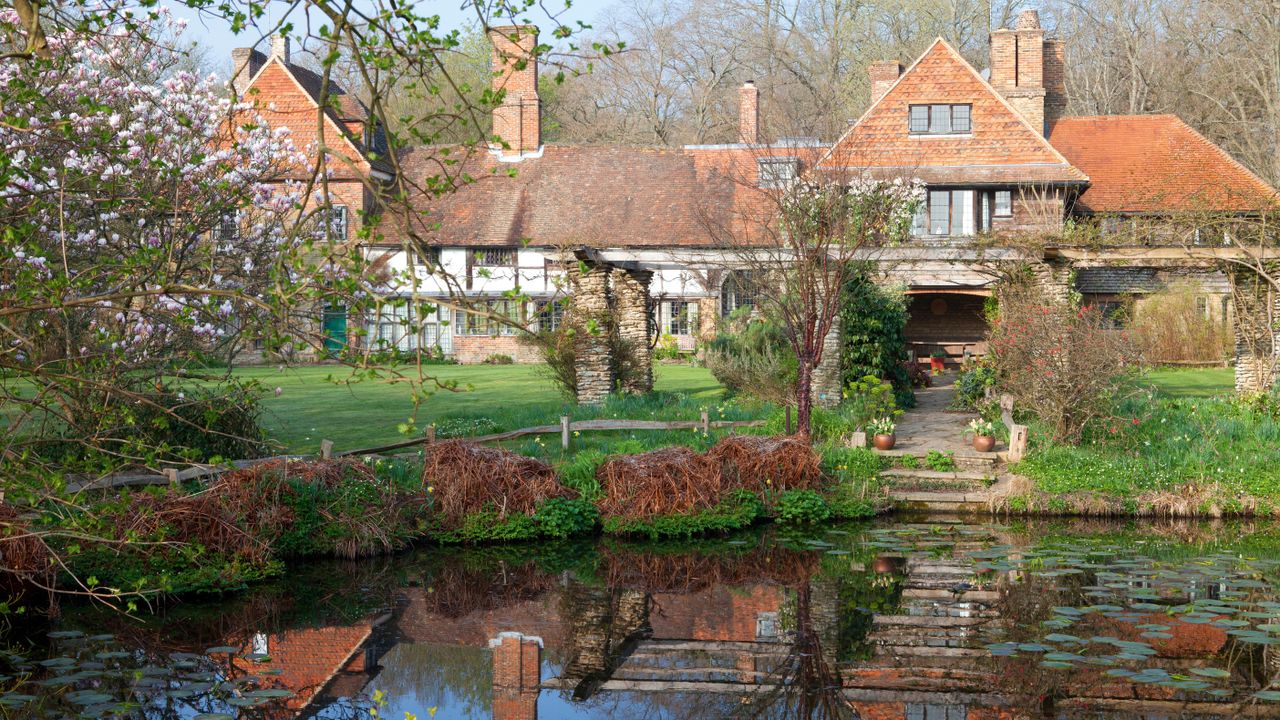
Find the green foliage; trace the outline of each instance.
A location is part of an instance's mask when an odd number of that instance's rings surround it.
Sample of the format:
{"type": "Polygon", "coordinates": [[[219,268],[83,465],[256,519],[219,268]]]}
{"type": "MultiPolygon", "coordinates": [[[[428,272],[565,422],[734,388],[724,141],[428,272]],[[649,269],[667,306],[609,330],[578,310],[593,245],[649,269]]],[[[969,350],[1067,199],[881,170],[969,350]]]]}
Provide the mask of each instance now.
{"type": "Polygon", "coordinates": [[[605,453],[595,449],[581,451],[577,453],[559,467],[559,476],[561,484],[578,492],[581,497],[593,502],[601,497],[602,491],[600,484],[596,477],[597,470],[607,457],[605,453]]]}
{"type": "Polygon", "coordinates": [[[511,355],[498,353],[494,353],[487,356],[483,359],[482,364],[493,365],[510,365],[514,364],[514,359],[511,355]]]}
{"type": "Polygon", "coordinates": [[[742,308],[731,316],[719,335],[708,344],[705,355],[705,364],[730,393],[743,395],[778,404],[789,403],[793,399],[798,363],[795,354],[791,349],[780,324],[768,319],[753,318],[749,313],[750,308],[742,308]]]}
{"type": "Polygon", "coordinates": [[[511,513],[504,516],[496,509],[490,508],[466,516],[458,528],[450,530],[436,530],[431,536],[438,541],[445,543],[461,543],[518,542],[532,540],[540,536],[540,527],[533,517],[520,513],[511,513]]]}
{"type": "Polygon", "coordinates": [[[907,357],[905,331],[908,316],[905,296],[900,290],[882,287],[871,280],[865,270],[854,274],[845,287],[839,314],[842,324],[841,369],[844,385],[858,382],[868,376],[882,378],[889,383],[901,406],[910,407],[914,405],[914,395],[910,376],[902,363],[907,357]]]}
{"type": "Polygon", "coordinates": [[[780,494],[777,499],[777,516],[780,521],[787,524],[812,524],[824,522],[832,516],[831,508],[820,494],[811,490],[789,490],[780,494]]]}
{"type": "Polygon", "coordinates": [[[585,534],[594,529],[599,521],[599,512],[592,503],[584,499],[548,498],[537,508],[534,518],[540,531],[543,536],[562,539],[585,534]]]}
{"type": "Polygon", "coordinates": [[[953,407],[957,409],[971,410],[977,408],[985,399],[987,389],[996,386],[996,369],[982,361],[977,361],[962,367],[955,382],[956,397],[953,407]]]}
{"type": "Polygon", "coordinates": [[[831,519],[838,520],[864,519],[874,517],[877,513],[877,508],[874,499],[879,497],[879,485],[871,484],[854,485],[848,482],[839,482],[825,493],[825,501],[830,512],[831,519]]]}
{"type": "Polygon", "coordinates": [[[902,455],[899,459],[899,463],[903,468],[914,469],[919,467],[919,459],[913,455],[902,455]]]}
{"type": "Polygon", "coordinates": [[[658,340],[653,350],[653,359],[657,361],[670,360],[677,360],[681,357],[677,339],[672,335],[664,333],[658,340]]]}
{"type": "Polygon", "coordinates": [[[872,375],[868,375],[847,382],[844,390],[841,411],[855,428],[865,427],[874,420],[880,418],[893,418],[901,415],[902,411],[898,409],[895,388],[890,383],[872,375]]]}
{"type": "Polygon", "coordinates": [[[875,480],[881,470],[885,467],[886,459],[865,447],[860,448],[825,445],[818,448],[822,458],[822,467],[825,473],[841,483],[863,483],[875,480]]]}
{"type": "Polygon", "coordinates": [[[700,535],[725,532],[748,527],[764,514],[764,504],[755,494],[745,490],[737,490],[727,496],[715,506],[695,513],[680,514],[658,517],[647,520],[631,520],[620,518],[605,518],[603,522],[604,530],[607,534],[643,536],[651,539],[670,538],[688,538],[700,535]]]}
{"type": "Polygon", "coordinates": [[[944,452],[937,450],[929,450],[923,463],[930,469],[939,472],[947,472],[955,470],[956,466],[953,452],[944,452]]]}
{"type": "Polygon", "coordinates": [[[499,424],[489,417],[477,416],[475,417],[455,417],[442,419],[436,425],[436,438],[441,439],[475,437],[501,432],[499,424]]]}

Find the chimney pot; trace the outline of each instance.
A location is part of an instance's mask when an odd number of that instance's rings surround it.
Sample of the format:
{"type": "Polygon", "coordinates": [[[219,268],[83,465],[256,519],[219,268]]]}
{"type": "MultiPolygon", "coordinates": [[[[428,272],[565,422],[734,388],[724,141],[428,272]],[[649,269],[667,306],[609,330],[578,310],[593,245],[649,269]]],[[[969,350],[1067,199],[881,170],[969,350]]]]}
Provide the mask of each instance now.
{"type": "Polygon", "coordinates": [[[1037,30],[1042,28],[1037,10],[1031,9],[1027,9],[1020,13],[1016,19],[1015,30],[1037,30]]]}
{"type": "Polygon", "coordinates": [[[759,91],[753,80],[747,80],[740,89],[739,128],[739,142],[747,144],[759,144],[760,140],[759,125],[759,91]]]}
{"type": "Polygon", "coordinates": [[[250,81],[260,68],[261,60],[261,55],[255,52],[253,48],[247,47],[233,48],[231,55],[232,63],[232,72],[231,83],[238,98],[243,96],[247,92],[250,81]]]}

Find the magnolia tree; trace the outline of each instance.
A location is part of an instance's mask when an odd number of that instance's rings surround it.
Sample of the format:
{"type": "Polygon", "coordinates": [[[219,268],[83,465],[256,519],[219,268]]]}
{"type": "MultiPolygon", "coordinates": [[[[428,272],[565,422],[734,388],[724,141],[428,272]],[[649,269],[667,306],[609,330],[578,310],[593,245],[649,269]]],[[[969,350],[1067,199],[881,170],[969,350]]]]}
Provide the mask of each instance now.
{"type": "MultiPolygon", "coordinates": [[[[0,247],[0,402],[7,408],[0,448],[4,459],[20,467],[57,454],[58,463],[91,456],[108,463],[165,459],[167,442],[151,440],[139,417],[158,427],[185,422],[183,391],[164,381],[214,349],[248,333],[267,338],[289,331],[292,316],[322,289],[343,288],[352,271],[344,257],[317,252],[317,232],[298,222],[304,185],[291,180],[306,163],[304,148],[295,148],[287,132],[269,130],[243,107],[233,107],[223,84],[181,69],[181,23],[160,12],[90,31],[79,29],[44,34],[45,52],[2,61],[0,73],[0,223],[5,237],[0,247]]],[[[21,38],[20,17],[8,10],[0,14],[0,33],[21,38]]]]}
{"type": "Polygon", "coordinates": [[[810,433],[814,374],[826,352],[826,339],[832,331],[841,305],[842,290],[865,261],[877,258],[877,250],[901,243],[910,236],[914,215],[923,198],[924,184],[914,180],[873,178],[865,175],[815,175],[778,190],[757,189],[764,211],[746,222],[736,222],[735,227],[751,229],[735,233],[713,223],[710,229],[735,249],[733,269],[750,282],[767,315],[777,319],[791,351],[795,353],[797,366],[794,394],[797,411],[797,433],[806,436],[810,433]]]}

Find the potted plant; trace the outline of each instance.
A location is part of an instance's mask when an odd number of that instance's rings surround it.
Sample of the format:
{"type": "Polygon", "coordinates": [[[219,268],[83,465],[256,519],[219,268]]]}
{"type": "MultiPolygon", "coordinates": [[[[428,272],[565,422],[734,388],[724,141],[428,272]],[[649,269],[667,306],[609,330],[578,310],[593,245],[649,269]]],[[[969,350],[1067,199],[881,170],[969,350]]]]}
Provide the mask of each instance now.
{"type": "Polygon", "coordinates": [[[896,442],[895,429],[896,431],[896,425],[888,416],[870,421],[867,426],[868,433],[872,434],[874,447],[879,450],[889,450],[893,448],[896,442]]]}
{"type": "Polygon", "coordinates": [[[972,442],[974,449],[980,452],[990,452],[994,448],[996,441],[994,423],[979,418],[971,421],[968,427],[970,432],[973,436],[972,442]]]}
{"type": "Polygon", "coordinates": [[[930,360],[931,369],[935,375],[944,371],[947,354],[943,348],[938,348],[931,353],[930,360]]]}

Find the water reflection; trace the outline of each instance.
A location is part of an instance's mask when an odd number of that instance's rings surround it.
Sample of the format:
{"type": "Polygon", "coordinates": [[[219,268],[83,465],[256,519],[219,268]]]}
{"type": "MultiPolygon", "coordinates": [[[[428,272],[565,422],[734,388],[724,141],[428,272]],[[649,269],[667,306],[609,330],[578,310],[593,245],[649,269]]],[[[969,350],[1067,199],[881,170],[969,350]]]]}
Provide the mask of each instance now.
{"type": "MultiPolygon", "coordinates": [[[[59,682],[16,689],[38,699],[0,707],[0,717],[64,717],[88,708],[156,718],[191,718],[203,712],[250,718],[368,718],[375,689],[386,697],[381,717],[494,718],[793,718],[938,720],[1031,717],[1215,718],[1280,716],[1266,693],[1280,671],[1280,609],[1273,586],[1277,541],[1270,526],[1145,526],[1064,524],[986,525],[932,518],[924,522],[849,526],[801,536],[762,530],[727,539],[663,545],[607,541],[542,548],[428,549],[389,560],[315,565],[235,601],[181,603],[141,623],[91,609],[70,610],[53,637],[24,656],[68,659],[63,665],[19,661],[34,678],[59,682]]],[[[18,681],[0,659],[0,693],[18,681]]]]}

